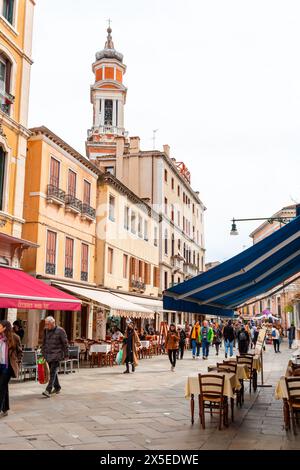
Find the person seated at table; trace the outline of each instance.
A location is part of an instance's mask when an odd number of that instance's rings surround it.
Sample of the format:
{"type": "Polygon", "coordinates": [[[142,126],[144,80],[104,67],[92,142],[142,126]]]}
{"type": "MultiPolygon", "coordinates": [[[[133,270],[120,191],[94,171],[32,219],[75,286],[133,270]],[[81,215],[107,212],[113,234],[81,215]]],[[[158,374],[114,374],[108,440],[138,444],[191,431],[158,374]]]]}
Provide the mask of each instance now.
{"type": "Polygon", "coordinates": [[[146,339],[146,335],[147,337],[146,331],[143,329],[142,329],[140,334],[139,337],[141,341],[145,341],[146,339]]]}
{"type": "Polygon", "coordinates": [[[240,330],[238,334],[238,346],[239,352],[240,354],[244,354],[248,353],[249,346],[250,342],[250,336],[243,325],[240,330]]]}
{"type": "Polygon", "coordinates": [[[118,341],[122,339],[124,336],[119,328],[115,326],[114,329],[112,336],[112,340],[118,341]]]}

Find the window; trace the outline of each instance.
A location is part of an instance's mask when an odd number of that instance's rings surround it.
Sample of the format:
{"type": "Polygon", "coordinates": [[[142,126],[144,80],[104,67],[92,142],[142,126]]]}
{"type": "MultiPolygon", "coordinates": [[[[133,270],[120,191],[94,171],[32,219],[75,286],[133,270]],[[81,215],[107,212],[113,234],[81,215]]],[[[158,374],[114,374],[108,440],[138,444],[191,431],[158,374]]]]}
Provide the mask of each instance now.
{"type": "MultiPolygon", "coordinates": [[[[12,65],[10,61],[4,55],[0,53],[0,110],[6,114],[10,115],[10,108],[13,103],[14,97],[10,94],[11,90],[11,73],[12,65]]],[[[1,6],[1,0],[0,1],[1,6]]]]}
{"type": "Polygon", "coordinates": [[[131,231],[134,235],[136,232],[136,216],[135,212],[132,211],[131,214],[131,231]]]}
{"type": "Polygon", "coordinates": [[[84,188],[83,203],[89,205],[90,205],[91,193],[91,185],[88,181],[84,180],[84,188]]]}
{"type": "Polygon", "coordinates": [[[144,240],[147,241],[148,241],[148,222],[146,219],[144,222],[144,240]]]}
{"type": "Polygon", "coordinates": [[[66,237],[65,254],[65,277],[70,278],[74,277],[73,276],[73,258],[74,244],[74,240],[70,238],[66,237]]]}
{"type": "Polygon", "coordinates": [[[129,207],[127,206],[125,206],[124,211],[124,228],[125,230],[129,230],[129,207]]]}
{"type": "Polygon", "coordinates": [[[128,264],[128,255],[125,255],[124,253],[123,258],[123,278],[125,279],[127,278],[128,264]]]}
{"type": "Polygon", "coordinates": [[[59,188],[60,167],[60,162],[54,158],[52,157],[51,156],[50,169],[50,185],[54,186],[55,188],[59,188]]]}
{"type": "Polygon", "coordinates": [[[138,235],[141,239],[143,236],[142,229],[142,225],[143,223],[141,215],[138,215],[138,235]]]}
{"type": "Polygon", "coordinates": [[[171,219],[173,223],[174,221],[174,206],[172,203],[171,208],[171,219]]]}
{"type": "Polygon", "coordinates": [[[165,207],[164,206],[165,215],[168,215],[168,201],[166,197],[164,200],[164,205],[165,207]]]}
{"type": "Polygon", "coordinates": [[[185,218],[183,215],[183,230],[185,233],[185,218]]]}
{"type": "Polygon", "coordinates": [[[0,148],[0,210],[4,210],[4,187],[5,167],[5,162],[6,158],[5,157],[5,153],[1,146],[0,148]]]}
{"type": "Polygon", "coordinates": [[[180,187],[178,184],[177,191],[178,197],[180,197],[180,187]]]}
{"type": "Polygon", "coordinates": [[[153,286],[159,288],[160,286],[160,271],[158,267],[154,267],[153,270],[153,286]]]}
{"type": "Polygon", "coordinates": [[[180,227],[180,223],[181,217],[180,211],[179,210],[177,216],[178,214],[178,218],[177,223],[178,227],[180,227]]]}
{"type": "Polygon", "coordinates": [[[115,175],[115,168],[112,166],[107,166],[106,168],[105,166],[105,172],[107,173],[111,173],[109,174],[115,175]]]}
{"type": "Polygon", "coordinates": [[[166,270],[164,273],[164,289],[167,290],[168,288],[168,273],[166,270]]]}
{"type": "Polygon", "coordinates": [[[13,25],[14,9],[14,0],[3,0],[3,9],[2,13],[4,17],[9,23],[13,25]]]}
{"type": "Polygon", "coordinates": [[[193,202],[192,209],[193,215],[195,212],[195,206],[193,202]]]}
{"type": "Polygon", "coordinates": [[[182,240],[178,239],[178,253],[180,253],[181,249],[181,241],[182,240]]]}
{"type": "Polygon", "coordinates": [[[144,282],[146,285],[150,285],[151,283],[151,273],[150,271],[151,265],[147,263],[145,263],[144,266],[144,282]]]}
{"type": "Polygon", "coordinates": [[[77,176],[75,172],[71,170],[69,170],[68,177],[68,194],[75,198],[76,196],[76,176],[77,176]]]}
{"type": "Polygon", "coordinates": [[[172,178],[171,181],[171,187],[173,191],[174,189],[174,178],[172,178]]]}
{"type": "Polygon", "coordinates": [[[105,100],[105,106],[104,125],[106,126],[112,126],[113,124],[113,100],[105,100]]]}
{"type": "Polygon", "coordinates": [[[113,250],[112,248],[108,248],[108,259],[107,270],[108,274],[113,274],[113,250]]]}
{"type": "Polygon", "coordinates": [[[143,281],[144,277],[144,265],[143,261],[140,260],[138,261],[139,271],[138,273],[139,281],[143,281]]]}
{"type": "Polygon", "coordinates": [[[171,245],[171,256],[174,256],[175,254],[175,239],[174,234],[172,234],[171,245]]]}
{"type": "Polygon", "coordinates": [[[50,274],[55,275],[56,273],[56,243],[57,235],[56,233],[51,231],[47,231],[47,237],[46,258],[46,274],[50,274]]]}
{"type": "Polygon", "coordinates": [[[158,228],[156,227],[154,227],[154,246],[158,247],[156,246],[158,246],[158,228]]]}
{"type": "Polygon", "coordinates": [[[168,180],[168,174],[167,170],[164,170],[164,179],[166,183],[168,180]]]}
{"type": "Polygon", "coordinates": [[[115,220],[115,197],[114,197],[111,195],[109,195],[109,221],[110,219],[113,223],[115,220]]]}
{"type": "Polygon", "coordinates": [[[168,234],[167,230],[165,230],[165,234],[164,247],[165,255],[168,255],[168,234]]]}
{"type": "Polygon", "coordinates": [[[86,244],[82,244],[81,247],[81,281],[88,281],[88,270],[89,250],[89,246],[86,244]]]}
{"type": "Polygon", "coordinates": [[[199,231],[197,231],[197,243],[199,246],[199,231]]]}
{"type": "Polygon", "coordinates": [[[193,225],[193,240],[195,240],[195,228],[193,225]]]}
{"type": "Polygon", "coordinates": [[[186,199],[185,193],[183,191],[183,203],[185,203],[186,199]]]}

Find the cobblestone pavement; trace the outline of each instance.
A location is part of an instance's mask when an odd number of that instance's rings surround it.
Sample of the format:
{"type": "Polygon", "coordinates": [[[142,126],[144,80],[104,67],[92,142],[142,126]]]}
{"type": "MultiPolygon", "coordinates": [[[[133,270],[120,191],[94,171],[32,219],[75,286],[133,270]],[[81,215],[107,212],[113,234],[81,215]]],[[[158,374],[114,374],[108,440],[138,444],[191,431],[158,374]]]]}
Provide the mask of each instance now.
{"type": "MultiPolygon", "coordinates": [[[[14,382],[10,385],[11,409],[9,416],[0,420],[0,450],[7,449],[31,450],[36,449],[95,449],[99,450],[122,449],[161,449],[174,450],[185,449],[300,449],[300,433],[296,436],[284,430],[283,423],[282,402],[274,399],[275,383],[285,371],[290,352],[283,343],[281,354],[275,354],[269,345],[264,355],[265,383],[272,384],[273,388],[258,388],[257,393],[245,393],[245,402],[242,409],[235,409],[235,423],[230,423],[229,428],[218,431],[217,426],[217,417],[206,417],[206,430],[201,429],[197,414],[197,404],[195,413],[197,417],[192,427],[190,420],[190,402],[183,397],[187,375],[196,375],[198,371],[206,371],[208,365],[216,363],[215,349],[211,349],[209,360],[192,360],[190,351],[186,352],[183,360],[178,362],[175,372],[171,372],[167,356],[162,356],[141,360],[135,374],[123,375],[123,367],[83,369],[71,375],[59,375],[63,392],[48,399],[41,396],[44,387],[32,381],[14,382]]],[[[222,348],[218,359],[223,359],[224,352],[222,348]]]]}

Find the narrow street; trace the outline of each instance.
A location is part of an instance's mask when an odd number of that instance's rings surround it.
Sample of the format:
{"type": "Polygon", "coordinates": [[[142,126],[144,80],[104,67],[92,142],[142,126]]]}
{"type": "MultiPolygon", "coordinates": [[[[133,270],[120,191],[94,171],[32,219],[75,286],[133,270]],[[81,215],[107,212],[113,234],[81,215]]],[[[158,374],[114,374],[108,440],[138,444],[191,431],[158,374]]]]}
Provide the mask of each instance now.
{"type": "MultiPolygon", "coordinates": [[[[167,356],[160,356],[142,360],[134,374],[122,375],[123,367],[117,366],[110,368],[84,368],[72,375],[60,375],[63,392],[48,399],[42,397],[43,386],[31,381],[11,384],[11,413],[0,421],[0,433],[1,437],[0,450],[9,449],[95,449],[99,450],[142,449],[156,450],[163,449],[175,450],[186,449],[206,450],[211,449],[300,449],[300,437],[284,430],[283,424],[282,401],[274,399],[275,386],[280,376],[284,375],[291,351],[287,349],[286,340],[281,346],[282,354],[275,354],[272,347],[268,346],[264,355],[265,383],[273,386],[269,388],[260,388],[250,396],[246,385],[245,402],[242,409],[235,409],[235,422],[230,424],[228,429],[218,430],[216,417],[212,420],[206,414],[206,429],[202,430],[197,416],[198,408],[196,403],[196,419],[193,427],[190,422],[190,403],[183,397],[187,375],[195,375],[199,371],[206,371],[208,365],[216,363],[215,349],[211,350],[209,360],[192,360],[190,351],[186,352],[184,359],[178,362],[175,373],[171,372],[167,356]]],[[[224,348],[218,359],[224,359],[224,348]]]]}

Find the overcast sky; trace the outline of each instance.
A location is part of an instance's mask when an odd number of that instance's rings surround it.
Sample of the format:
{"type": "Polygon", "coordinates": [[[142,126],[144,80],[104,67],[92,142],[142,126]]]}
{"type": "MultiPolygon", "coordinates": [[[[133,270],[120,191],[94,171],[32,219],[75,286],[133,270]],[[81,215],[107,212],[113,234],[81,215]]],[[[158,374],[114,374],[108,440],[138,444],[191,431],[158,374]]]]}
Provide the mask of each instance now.
{"type": "Polygon", "coordinates": [[[124,54],[124,63],[128,66],[125,81],[128,91],[125,115],[125,125],[130,134],[140,136],[143,151],[152,148],[152,130],[157,129],[156,149],[162,150],[163,143],[171,145],[171,156],[186,163],[192,174],[192,188],[200,191],[200,196],[206,207],[205,226],[207,261],[225,260],[252,244],[248,235],[259,223],[241,222],[238,226],[240,236],[229,236],[232,218],[267,217],[284,206],[300,200],[299,164],[300,146],[300,65],[299,56],[300,34],[300,0],[38,0],[35,13],[29,126],[45,125],[85,155],[86,130],[92,126],[92,109],[89,91],[94,79],[91,68],[97,51],[103,49],[106,37],[107,19],[111,18],[115,48],[124,54]]]}

